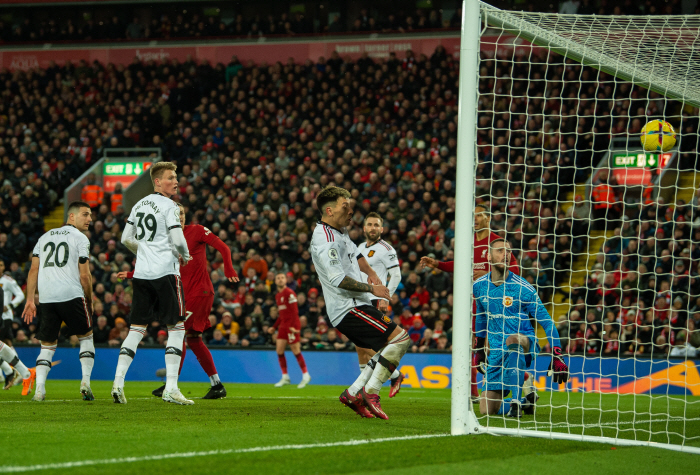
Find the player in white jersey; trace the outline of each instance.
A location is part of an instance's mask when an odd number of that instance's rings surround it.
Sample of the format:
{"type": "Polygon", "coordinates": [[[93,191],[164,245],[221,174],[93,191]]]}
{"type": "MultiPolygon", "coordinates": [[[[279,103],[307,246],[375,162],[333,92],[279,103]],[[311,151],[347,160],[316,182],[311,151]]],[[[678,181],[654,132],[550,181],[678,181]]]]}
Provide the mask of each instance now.
{"type": "MultiPolygon", "coordinates": [[[[394,294],[401,280],[401,274],[397,254],[393,247],[381,238],[383,227],[383,220],[380,215],[371,211],[365,218],[363,228],[366,240],[357,247],[371,266],[375,271],[382,285],[386,285],[389,290],[390,296],[394,294]]],[[[372,349],[356,347],[361,373],[375,353],[372,349]]],[[[391,376],[391,386],[389,397],[394,397],[400,390],[403,376],[397,368],[391,376]]],[[[386,314],[388,310],[389,300],[381,298],[372,300],[372,302],[382,313],[386,314]]],[[[362,272],[362,282],[368,282],[368,276],[362,272]]]]}
{"type": "Polygon", "coordinates": [[[95,350],[92,332],[92,279],[89,268],[90,241],[84,234],[92,221],[90,206],[84,202],[72,202],[68,208],[68,219],[65,225],[60,228],[49,231],[40,237],[33,251],[31,268],[28,275],[27,290],[28,297],[22,317],[26,323],[31,323],[36,315],[34,296],[38,288],[40,308],[39,328],[36,337],[41,343],[41,349],[36,362],[36,391],[32,401],[44,401],[46,392],[45,384],[52,362],[62,324],[65,323],[70,333],[78,336],[80,343],[79,357],[82,369],[82,378],[80,389],[83,400],[94,400],[90,385],[90,377],[94,364],[95,350]]]}
{"type": "Polygon", "coordinates": [[[401,359],[408,349],[410,340],[407,333],[371,304],[371,296],[389,299],[389,290],[379,280],[376,273],[349,237],[346,228],[351,220],[353,212],[348,190],[329,185],[317,197],[317,206],[321,214],[321,220],[314,229],[311,240],[310,250],[315,268],[321,283],[331,324],[358,346],[377,351],[353,385],[341,394],[340,401],[364,417],[376,417],[389,419],[380,406],[379,390],[399,365],[401,359]],[[368,275],[368,283],[362,282],[361,271],[368,275]]]}
{"type": "MultiPolygon", "coordinates": [[[[5,274],[5,270],[6,266],[4,261],[0,260],[0,287],[2,291],[3,302],[0,306],[3,308],[0,320],[0,340],[11,349],[15,357],[17,357],[15,350],[13,348],[13,338],[12,323],[14,316],[13,310],[18,307],[25,298],[21,288],[17,283],[9,274],[5,274]]],[[[18,371],[10,366],[9,362],[0,357],[0,379],[4,378],[5,382],[3,389],[8,389],[22,381],[21,376],[18,371]],[[5,377],[3,373],[8,376],[5,377]]]]}
{"type": "Polygon", "coordinates": [[[162,396],[163,401],[184,405],[192,405],[193,401],[185,398],[178,388],[177,383],[184,339],[185,304],[184,293],[179,269],[186,264],[190,257],[180,220],[180,207],[170,198],[178,192],[176,165],[171,162],[158,162],[149,169],[155,192],[134,204],[121,238],[123,244],[137,255],[133,279],[133,298],[129,333],[121,348],[112,393],[114,403],[127,403],[123,388],[126,374],[149,323],[155,318],[168,327],[168,337],[165,354],[166,372],[166,387],[162,396]]]}

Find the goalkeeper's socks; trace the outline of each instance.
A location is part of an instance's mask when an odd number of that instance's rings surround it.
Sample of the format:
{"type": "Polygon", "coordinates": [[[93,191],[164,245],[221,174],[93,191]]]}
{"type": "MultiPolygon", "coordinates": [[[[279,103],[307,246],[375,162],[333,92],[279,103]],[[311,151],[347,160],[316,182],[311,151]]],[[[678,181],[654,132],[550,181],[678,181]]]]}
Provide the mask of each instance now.
{"type": "Polygon", "coordinates": [[[118,360],[118,363],[115,376],[114,387],[123,388],[126,374],[132,362],[139,344],[144,336],[146,331],[146,327],[136,327],[132,326],[127,337],[122,344],[118,360]]]}
{"type": "Polygon", "coordinates": [[[41,349],[36,361],[36,392],[46,393],[45,386],[48,374],[52,366],[52,359],[56,351],[57,345],[45,345],[41,344],[41,349]]]}
{"type": "Polygon", "coordinates": [[[510,404],[512,400],[512,398],[505,398],[502,403],[498,410],[497,415],[503,415],[507,414],[510,410],[510,404]]]}
{"type": "Polygon", "coordinates": [[[522,386],[524,382],[525,374],[525,351],[523,347],[516,343],[508,346],[508,375],[512,397],[516,400],[520,400],[522,396],[522,386]]]}

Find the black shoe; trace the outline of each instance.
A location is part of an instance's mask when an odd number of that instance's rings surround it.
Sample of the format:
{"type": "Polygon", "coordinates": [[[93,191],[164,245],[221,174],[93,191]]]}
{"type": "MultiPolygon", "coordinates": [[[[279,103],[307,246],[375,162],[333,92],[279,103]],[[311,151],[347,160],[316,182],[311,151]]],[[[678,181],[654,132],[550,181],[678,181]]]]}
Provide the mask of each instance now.
{"type": "Polygon", "coordinates": [[[515,418],[519,418],[523,416],[523,411],[519,402],[520,401],[512,401],[510,405],[510,410],[507,415],[507,417],[515,418]]]}
{"type": "Polygon", "coordinates": [[[152,395],[159,398],[162,398],[163,393],[165,389],[165,385],[164,385],[158,388],[153,391],[152,390],[152,395]]]}
{"type": "Polygon", "coordinates": [[[214,386],[212,386],[208,392],[202,399],[220,399],[226,397],[227,393],[222,383],[219,383],[214,386]]]}
{"type": "Polygon", "coordinates": [[[529,394],[525,398],[527,402],[523,406],[523,413],[526,415],[534,415],[536,402],[538,401],[539,395],[534,391],[529,394]]]}

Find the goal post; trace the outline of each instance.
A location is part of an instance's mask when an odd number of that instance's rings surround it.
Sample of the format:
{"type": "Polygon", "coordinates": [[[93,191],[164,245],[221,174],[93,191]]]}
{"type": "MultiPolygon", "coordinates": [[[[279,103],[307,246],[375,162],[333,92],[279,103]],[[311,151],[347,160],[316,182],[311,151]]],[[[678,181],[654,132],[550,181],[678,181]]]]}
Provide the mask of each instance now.
{"type": "Polygon", "coordinates": [[[451,431],[453,435],[481,433],[655,447],[700,454],[700,358],[676,356],[700,340],[700,174],[697,167],[700,96],[700,16],[599,16],[503,11],[476,0],[463,1],[459,75],[455,252],[451,431]],[[522,418],[482,415],[470,399],[474,205],[486,202],[491,210],[491,228],[511,240],[524,284],[533,286],[555,322],[572,379],[566,384],[556,385],[547,372],[549,343],[540,328],[534,341],[543,349],[528,371],[530,384],[540,397],[533,414],[522,418]],[[677,145],[669,151],[644,151],[640,139],[643,125],[651,121],[671,122],[677,133],[677,145]]]}

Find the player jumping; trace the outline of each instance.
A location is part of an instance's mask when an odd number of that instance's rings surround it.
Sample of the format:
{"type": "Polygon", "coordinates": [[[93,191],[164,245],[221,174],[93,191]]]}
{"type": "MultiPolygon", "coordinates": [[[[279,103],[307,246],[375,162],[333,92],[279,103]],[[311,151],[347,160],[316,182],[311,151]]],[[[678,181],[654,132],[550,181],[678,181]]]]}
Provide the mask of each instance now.
{"type": "Polygon", "coordinates": [[[390,297],[388,288],[383,285],[363,255],[349,237],[346,229],[353,215],[349,192],[343,188],[328,186],[318,194],[316,201],[321,217],[312,234],[310,249],[314,265],[322,286],[331,324],[358,346],[371,349],[377,352],[351,387],[340,395],[340,401],[364,417],[375,416],[384,419],[389,419],[380,406],[379,391],[399,365],[410,344],[410,339],[407,333],[371,304],[371,295],[386,299],[390,297]],[[361,271],[368,275],[368,283],[362,282],[361,271]]]}
{"type": "MultiPolygon", "coordinates": [[[[238,282],[239,278],[233,267],[230,249],[206,227],[198,224],[185,225],[186,221],[184,207],[178,203],[180,214],[180,220],[189,251],[192,258],[188,265],[180,270],[184,289],[186,312],[185,328],[187,344],[197,358],[202,368],[210,378],[211,387],[203,399],[218,399],[226,397],[226,390],[221,382],[210,351],[202,339],[202,333],[211,327],[209,319],[214,299],[214,289],[207,270],[206,246],[210,245],[221,253],[224,263],[224,273],[229,282],[238,282]]],[[[151,392],[155,397],[162,397],[165,385],[151,392]]],[[[183,344],[179,373],[186,355],[186,346],[183,344]]]]}
{"type": "Polygon", "coordinates": [[[66,324],[71,333],[78,336],[80,343],[79,357],[82,369],[82,379],[80,389],[83,400],[92,401],[94,397],[90,387],[90,377],[94,364],[95,350],[92,332],[92,278],[89,267],[90,241],[83,233],[87,231],[92,220],[90,206],[84,202],[72,202],[68,208],[68,220],[64,226],[50,231],[41,236],[33,250],[32,262],[27,281],[27,300],[22,317],[27,324],[31,323],[36,315],[36,308],[33,297],[38,287],[41,313],[37,338],[41,343],[41,349],[36,362],[36,374],[36,391],[32,401],[44,401],[46,392],[45,384],[52,364],[62,323],[66,324]]]}
{"type": "MultiPolygon", "coordinates": [[[[378,213],[372,212],[365,217],[363,230],[365,235],[366,241],[360,244],[358,248],[377,275],[380,280],[389,290],[390,295],[393,295],[401,281],[401,274],[397,254],[393,247],[381,238],[383,227],[383,220],[378,213]]],[[[391,398],[397,395],[400,390],[404,377],[397,368],[390,377],[391,385],[389,396],[391,398]]],[[[361,373],[376,352],[367,348],[356,347],[361,373]]],[[[389,300],[379,298],[372,300],[372,304],[376,306],[382,313],[386,314],[388,310],[389,300]]],[[[362,273],[362,282],[367,282],[368,275],[362,273]]]]}
{"type": "Polygon", "coordinates": [[[278,273],[275,277],[275,282],[277,289],[275,297],[279,315],[273,326],[269,328],[268,333],[273,334],[277,329],[276,350],[278,355],[278,359],[282,372],[282,378],[274,387],[281,387],[290,383],[290,379],[287,371],[287,364],[284,352],[288,343],[298,363],[303,374],[301,382],[296,387],[303,388],[310,382],[311,378],[307,370],[306,364],[300,349],[300,333],[301,327],[298,310],[297,297],[294,291],[286,285],[287,282],[285,273],[278,273]]]}
{"type": "Polygon", "coordinates": [[[544,329],[552,347],[552,361],[550,365],[550,373],[557,384],[565,383],[569,379],[568,367],[564,362],[557,329],[534,288],[525,280],[508,270],[506,263],[510,261],[511,253],[509,245],[505,239],[500,238],[489,242],[488,259],[491,271],[476,281],[473,286],[477,309],[476,316],[476,332],[475,363],[480,372],[485,373],[486,385],[481,395],[479,407],[481,413],[491,415],[508,413],[508,417],[520,417],[525,413],[534,413],[535,393],[522,397],[522,388],[526,370],[530,367],[540,350],[531,319],[535,319],[544,329]],[[489,355],[486,355],[486,340],[488,336],[489,355]],[[513,397],[504,399],[510,391],[513,397]]]}

